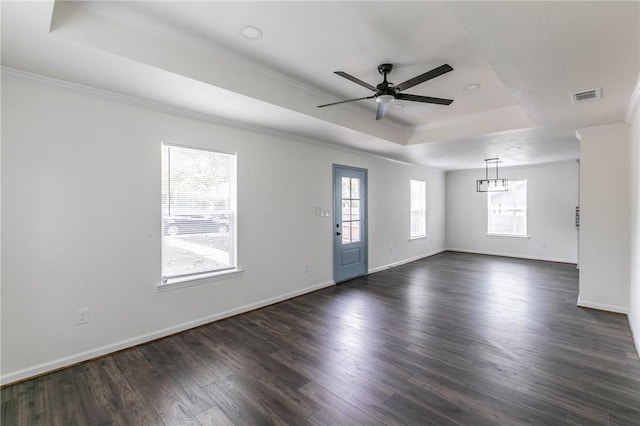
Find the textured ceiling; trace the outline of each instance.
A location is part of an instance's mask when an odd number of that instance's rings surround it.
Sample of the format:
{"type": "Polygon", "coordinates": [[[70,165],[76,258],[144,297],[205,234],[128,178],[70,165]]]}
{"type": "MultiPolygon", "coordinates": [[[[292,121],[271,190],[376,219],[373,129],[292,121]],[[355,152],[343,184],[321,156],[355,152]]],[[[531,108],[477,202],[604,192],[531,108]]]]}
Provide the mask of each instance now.
{"type": "Polygon", "coordinates": [[[47,2],[2,2],[2,66],[12,69],[29,72],[170,106],[213,120],[224,120],[359,149],[401,161],[449,169],[484,167],[483,158],[500,156],[505,166],[575,159],[580,155],[574,129],[623,121],[640,69],[639,2],[144,2],[47,2]],[[368,90],[334,74],[339,69],[375,86],[382,80],[375,67],[386,61],[395,65],[388,79],[396,84],[448,62],[455,70],[409,89],[405,93],[454,99],[450,106],[403,102],[403,109],[390,109],[387,118],[375,122],[375,101],[367,100],[318,109],[319,104],[371,95],[368,90]],[[571,102],[570,93],[602,87],[603,99],[576,105],[571,102]],[[261,27],[264,36],[251,41],[240,34],[246,24],[261,27]],[[475,92],[462,89],[468,82],[482,85],[475,92]]]}

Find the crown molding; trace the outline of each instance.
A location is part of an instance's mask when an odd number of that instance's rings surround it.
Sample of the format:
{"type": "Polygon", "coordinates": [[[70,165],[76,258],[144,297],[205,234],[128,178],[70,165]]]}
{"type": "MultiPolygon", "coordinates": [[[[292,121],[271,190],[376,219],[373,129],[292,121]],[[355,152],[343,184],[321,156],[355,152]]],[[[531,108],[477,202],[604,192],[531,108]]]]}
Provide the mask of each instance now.
{"type": "Polygon", "coordinates": [[[7,77],[55,87],[65,90],[124,104],[167,114],[251,132],[327,147],[327,146],[345,152],[353,153],[394,163],[410,166],[424,167],[435,170],[441,170],[436,168],[419,165],[388,157],[327,141],[320,140],[244,122],[237,121],[170,105],[92,87],[4,66],[0,66],[0,73],[3,78],[7,77]]]}
{"type": "Polygon", "coordinates": [[[583,135],[591,133],[595,133],[608,130],[614,129],[619,127],[622,128],[628,128],[629,126],[627,122],[622,122],[618,123],[608,124],[575,129],[575,134],[578,141],[582,142],[583,135]]]}

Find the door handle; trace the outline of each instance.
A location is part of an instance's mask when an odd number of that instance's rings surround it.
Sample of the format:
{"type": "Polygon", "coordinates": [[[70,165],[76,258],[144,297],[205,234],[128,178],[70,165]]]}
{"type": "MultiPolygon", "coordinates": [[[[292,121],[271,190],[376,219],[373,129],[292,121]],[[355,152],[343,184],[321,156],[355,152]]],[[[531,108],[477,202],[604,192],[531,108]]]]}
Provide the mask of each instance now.
{"type": "Polygon", "coordinates": [[[342,234],[338,231],[337,233],[336,231],[336,235],[339,236],[342,234]]]}

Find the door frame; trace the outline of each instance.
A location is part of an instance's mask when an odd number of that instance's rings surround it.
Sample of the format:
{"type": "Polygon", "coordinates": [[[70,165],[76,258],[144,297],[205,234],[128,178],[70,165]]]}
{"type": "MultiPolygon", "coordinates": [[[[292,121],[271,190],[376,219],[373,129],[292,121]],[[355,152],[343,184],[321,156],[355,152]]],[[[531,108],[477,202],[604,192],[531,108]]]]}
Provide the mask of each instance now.
{"type": "Polygon", "coordinates": [[[332,180],[333,187],[332,191],[333,205],[332,241],[333,259],[333,277],[334,283],[339,283],[361,276],[368,275],[368,169],[340,164],[333,163],[332,180]],[[346,278],[337,279],[337,276],[340,252],[336,240],[336,224],[342,224],[341,214],[342,210],[341,203],[337,203],[338,198],[342,198],[342,193],[338,196],[336,192],[337,184],[337,169],[344,169],[364,174],[361,191],[362,208],[361,232],[362,250],[364,269],[363,273],[354,275],[346,278]]]}

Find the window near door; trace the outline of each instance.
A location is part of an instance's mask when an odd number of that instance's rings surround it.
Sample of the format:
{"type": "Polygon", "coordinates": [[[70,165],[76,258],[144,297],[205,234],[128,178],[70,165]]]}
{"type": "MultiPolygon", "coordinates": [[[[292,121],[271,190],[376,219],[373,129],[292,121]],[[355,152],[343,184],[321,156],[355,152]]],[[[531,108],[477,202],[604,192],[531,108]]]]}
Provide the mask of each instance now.
{"type": "Polygon", "coordinates": [[[170,284],[212,276],[236,269],[236,213],[235,209],[236,189],[236,155],[199,149],[163,144],[162,153],[162,285],[170,284]]]}
{"type": "Polygon", "coordinates": [[[420,238],[426,236],[426,185],[425,181],[415,180],[410,180],[410,238],[420,238]]]}
{"type": "Polygon", "coordinates": [[[521,180],[519,181],[509,181],[508,186],[508,191],[504,192],[488,192],[488,228],[487,232],[489,235],[527,237],[527,180],[521,180]]]}

